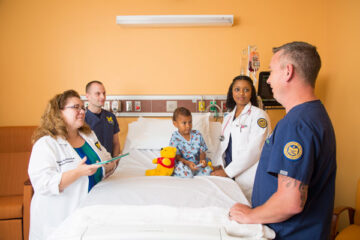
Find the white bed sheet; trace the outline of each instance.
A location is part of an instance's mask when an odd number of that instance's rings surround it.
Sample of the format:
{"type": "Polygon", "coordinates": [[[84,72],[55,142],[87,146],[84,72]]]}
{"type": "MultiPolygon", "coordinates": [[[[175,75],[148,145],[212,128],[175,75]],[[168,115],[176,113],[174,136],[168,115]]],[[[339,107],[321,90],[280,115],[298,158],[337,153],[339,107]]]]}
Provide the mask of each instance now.
{"type": "Polygon", "coordinates": [[[248,203],[244,195],[236,183],[230,179],[210,176],[206,177],[195,177],[191,179],[185,179],[174,177],[152,176],[144,176],[146,169],[156,168],[151,159],[159,156],[159,150],[138,150],[132,149],[129,156],[123,158],[114,174],[94,187],[81,207],[70,216],[54,233],[50,239],[155,239],[270,239],[275,237],[274,232],[269,228],[260,224],[239,224],[229,220],[227,215],[230,207],[236,202],[248,203]]]}

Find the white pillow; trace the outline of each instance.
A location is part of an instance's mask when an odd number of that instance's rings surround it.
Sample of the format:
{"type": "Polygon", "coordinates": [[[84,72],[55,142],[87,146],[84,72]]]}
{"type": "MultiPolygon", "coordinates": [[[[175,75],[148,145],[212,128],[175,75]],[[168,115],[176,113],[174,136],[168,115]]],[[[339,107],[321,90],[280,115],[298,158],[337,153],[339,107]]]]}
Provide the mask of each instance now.
{"type": "Polygon", "coordinates": [[[212,143],[210,135],[210,130],[209,121],[210,113],[192,113],[192,120],[193,126],[192,124],[192,129],[199,130],[202,135],[209,150],[210,150],[212,143]]]}
{"type": "Polygon", "coordinates": [[[130,123],[128,128],[128,132],[124,149],[160,149],[169,145],[169,143],[172,133],[177,130],[173,125],[172,120],[168,119],[158,119],[144,118],[140,118],[135,122],[130,123]]]}
{"type": "Polygon", "coordinates": [[[134,148],[134,141],[136,141],[136,136],[140,134],[138,133],[142,133],[138,131],[141,131],[141,127],[139,121],[135,121],[128,124],[128,129],[126,138],[123,151],[126,152],[130,150],[132,148],[134,148]]]}
{"type": "MultiPolygon", "coordinates": [[[[138,149],[161,149],[161,148],[169,145],[170,139],[173,132],[177,130],[173,124],[172,119],[162,119],[144,118],[140,117],[137,121],[130,123],[128,127],[128,132],[125,144],[124,149],[129,149],[133,148],[138,149]]],[[[212,147],[212,141],[210,132],[209,119],[210,113],[192,113],[193,123],[193,128],[200,131],[210,151],[212,147]]]]}

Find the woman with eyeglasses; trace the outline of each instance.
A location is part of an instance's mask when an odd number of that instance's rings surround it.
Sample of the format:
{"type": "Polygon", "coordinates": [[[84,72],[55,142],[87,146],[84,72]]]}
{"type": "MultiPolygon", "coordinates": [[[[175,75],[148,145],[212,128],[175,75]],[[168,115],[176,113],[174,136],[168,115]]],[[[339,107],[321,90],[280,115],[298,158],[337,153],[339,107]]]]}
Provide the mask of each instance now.
{"type": "Polygon", "coordinates": [[[241,75],[234,78],[229,88],[227,96],[226,106],[230,112],[224,117],[220,139],[220,150],[217,157],[214,162],[217,166],[211,175],[215,176],[228,177],[233,179],[237,182],[247,198],[250,201],[257,167],[263,145],[271,130],[269,119],[265,111],[258,107],[256,92],[251,78],[245,75],[241,75]]]}
{"type": "Polygon", "coordinates": [[[98,165],[94,163],[111,159],[111,155],[106,150],[100,143],[97,138],[88,125],[84,122],[85,114],[85,109],[78,93],[73,90],[69,90],[58,94],[50,100],[41,119],[40,125],[35,131],[32,139],[34,143],[29,163],[28,172],[34,191],[34,195],[31,202],[30,227],[30,234],[29,239],[47,239],[60,223],[72,212],[76,209],[92,188],[109,172],[113,172],[116,166],[115,162],[102,165],[98,165]]]}

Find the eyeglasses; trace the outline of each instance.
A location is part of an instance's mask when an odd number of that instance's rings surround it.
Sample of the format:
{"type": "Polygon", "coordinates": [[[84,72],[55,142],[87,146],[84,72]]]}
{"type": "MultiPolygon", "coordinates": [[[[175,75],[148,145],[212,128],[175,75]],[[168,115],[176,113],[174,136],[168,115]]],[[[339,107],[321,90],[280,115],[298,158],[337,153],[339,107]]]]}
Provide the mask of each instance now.
{"type": "Polygon", "coordinates": [[[85,107],[78,104],[76,104],[72,106],[68,106],[64,108],[71,108],[77,111],[78,112],[82,111],[80,110],[86,111],[85,107]]]}

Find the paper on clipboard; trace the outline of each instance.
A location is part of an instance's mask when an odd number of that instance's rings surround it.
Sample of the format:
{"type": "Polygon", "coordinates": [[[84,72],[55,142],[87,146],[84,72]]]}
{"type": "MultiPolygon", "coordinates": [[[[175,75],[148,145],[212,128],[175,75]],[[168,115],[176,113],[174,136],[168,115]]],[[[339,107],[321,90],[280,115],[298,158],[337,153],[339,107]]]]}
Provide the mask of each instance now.
{"type": "Polygon", "coordinates": [[[128,153],[123,154],[121,155],[106,161],[98,162],[93,164],[100,165],[104,164],[109,163],[116,160],[126,156],[130,154],[128,153]]]}

